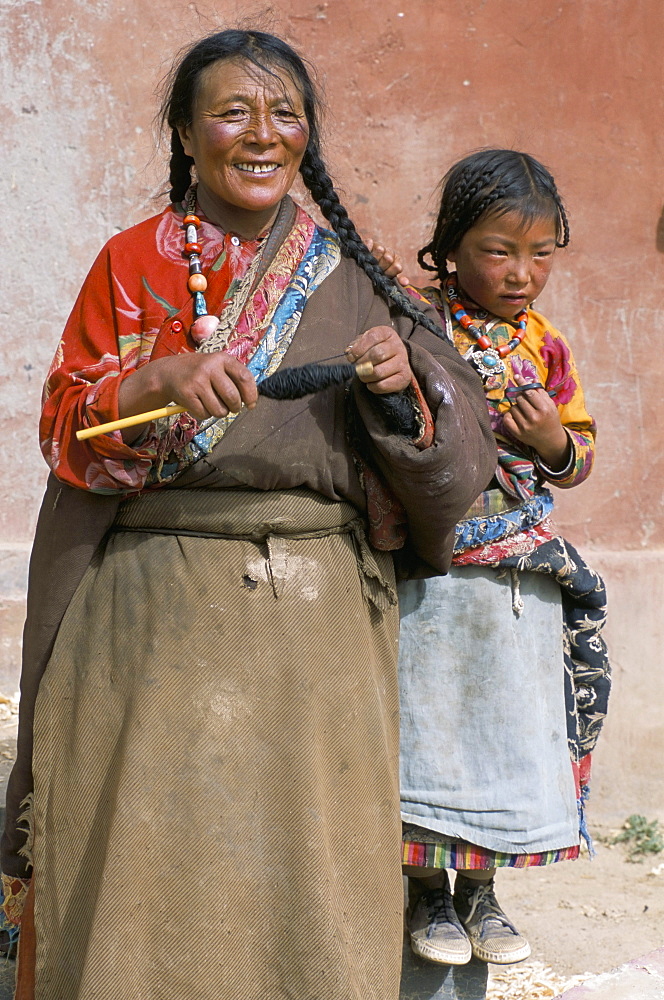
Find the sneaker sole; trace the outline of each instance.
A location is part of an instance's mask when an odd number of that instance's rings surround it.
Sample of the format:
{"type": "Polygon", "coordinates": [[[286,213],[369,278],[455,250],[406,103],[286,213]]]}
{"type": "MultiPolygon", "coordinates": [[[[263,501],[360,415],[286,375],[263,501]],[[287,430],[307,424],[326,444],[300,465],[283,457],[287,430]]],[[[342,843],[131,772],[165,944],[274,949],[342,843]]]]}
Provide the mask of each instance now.
{"type": "Polygon", "coordinates": [[[472,953],[480,960],[484,962],[499,965],[507,965],[516,963],[526,960],[531,954],[531,947],[528,943],[511,953],[495,953],[481,947],[471,942],[472,953]]]}
{"type": "Polygon", "coordinates": [[[443,952],[420,940],[415,940],[411,937],[411,948],[414,954],[427,960],[436,963],[450,965],[465,965],[470,961],[473,952],[469,941],[468,945],[467,952],[459,953],[447,952],[443,952]]]}

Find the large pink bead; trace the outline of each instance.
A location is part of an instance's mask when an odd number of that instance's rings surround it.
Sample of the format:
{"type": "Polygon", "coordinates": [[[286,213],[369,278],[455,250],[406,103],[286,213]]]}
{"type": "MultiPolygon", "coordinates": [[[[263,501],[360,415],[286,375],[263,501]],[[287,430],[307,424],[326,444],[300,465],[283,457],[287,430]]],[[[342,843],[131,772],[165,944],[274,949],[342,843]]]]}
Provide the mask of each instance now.
{"type": "Polygon", "coordinates": [[[219,322],[218,317],[211,315],[204,315],[196,319],[192,326],[190,331],[192,339],[199,345],[205,342],[216,330],[219,322]]]}

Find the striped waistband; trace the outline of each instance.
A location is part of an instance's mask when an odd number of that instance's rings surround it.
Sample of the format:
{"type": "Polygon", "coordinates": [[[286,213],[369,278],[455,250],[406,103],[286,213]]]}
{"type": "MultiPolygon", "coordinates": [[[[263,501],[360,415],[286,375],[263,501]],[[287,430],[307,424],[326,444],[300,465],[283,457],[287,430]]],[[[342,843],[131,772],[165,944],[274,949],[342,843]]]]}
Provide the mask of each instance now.
{"type": "Polygon", "coordinates": [[[354,547],[364,595],[381,613],[397,604],[391,558],[387,571],[386,554],[376,554],[366,540],[364,518],[349,502],[331,500],[307,488],[267,491],[226,489],[220,490],[162,488],[124,501],[120,506],[112,530],[239,540],[266,544],[271,577],[276,597],[282,592],[283,582],[279,567],[286,566],[289,547],[298,539],[321,538],[336,535],[350,535],[354,547]]]}
{"type": "Polygon", "coordinates": [[[510,496],[500,489],[495,488],[483,491],[477,498],[473,504],[465,514],[463,520],[479,517],[484,517],[502,513],[518,508],[521,504],[522,500],[510,496]]]}
{"type": "Polygon", "coordinates": [[[240,538],[259,541],[273,535],[295,538],[354,531],[363,521],[358,511],[346,501],[333,501],[307,488],[267,491],[227,489],[160,489],[131,498],[121,503],[113,526],[114,530],[127,530],[199,535],[205,537],[240,538]]]}
{"type": "Polygon", "coordinates": [[[497,542],[519,532],[525,531],[541,523],[553,511],[553,497],[548,490],[542,489],[533,496],[499,512],[489,515],[477,515],[465,518],[456,525],[454,549],[455,555],[470,548],[497,542]]]}

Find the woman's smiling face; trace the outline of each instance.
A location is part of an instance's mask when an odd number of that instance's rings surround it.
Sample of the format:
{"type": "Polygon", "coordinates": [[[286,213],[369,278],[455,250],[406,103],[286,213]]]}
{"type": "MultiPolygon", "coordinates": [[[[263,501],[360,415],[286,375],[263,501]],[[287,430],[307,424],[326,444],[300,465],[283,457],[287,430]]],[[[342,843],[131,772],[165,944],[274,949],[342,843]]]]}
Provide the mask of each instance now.
{"type": "Polygon", "coordinates": [[[241,232],[253,229],[257,232],[272,220],[282,199],[294,182],[307,146],[309,131],[301,92],[285,71],[275,67],[274,76],[240,57],[215,62],[202,72],[193,106],[192,122],[178,129],[185,152],[194,159],[198,180],[198,199],[202,209],[209,218],[229,229],[237,228],[241,232]]]}

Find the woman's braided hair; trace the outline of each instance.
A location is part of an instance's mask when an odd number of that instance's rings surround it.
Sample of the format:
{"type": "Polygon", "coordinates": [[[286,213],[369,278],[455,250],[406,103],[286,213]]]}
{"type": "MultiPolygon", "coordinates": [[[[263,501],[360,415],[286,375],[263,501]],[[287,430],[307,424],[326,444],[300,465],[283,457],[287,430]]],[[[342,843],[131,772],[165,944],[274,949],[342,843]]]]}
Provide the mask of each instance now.
{"type": "Polygon", "coordinates": [[[501,215],[516,211],[526,227],[539,218],[555,216],[557,247],[566,247],[569,241],[569,227],[565,209],[551,174],[541,163],[527,153],[501,149],[486,149],[469,155],[454,165],[443,178],[440,208],[432,240],[418,252],[418,262],[423,269],[436,272],[441,280],[446,275],[448,254],[457,249],[464,235],[489,212],[501,215]],[[433,261],[433,265],[426,262],[427,255],[433,261]]]}
{"type": "Polygon", "coordinates": [[[320,153],[320,101],[309,73],[302,59],[287,43],[275,36],[264,32],[228,29],[203,38],[187,51],[174,67],[168,78],[160,115],[161,126],[171,129],[170,188],[171,202],[178,203],[182,201],[191,182],[191,167],[195,161],[185,153],[177,128],[191,123],[194,103],[201,74],[210,65],[220,60],[242,57],[270,75],[278,76],[277,70],[286,71],[301,92],[309,131],[308,144],[299,170],[314,200],[338,236],[343,254],[354,260],[367,275],[380,295],[414,322],[440,336],[440,329],[393,280],[387,277],[363,242],[336,192],[320,153]]]}

